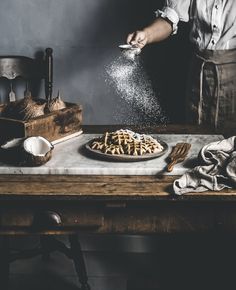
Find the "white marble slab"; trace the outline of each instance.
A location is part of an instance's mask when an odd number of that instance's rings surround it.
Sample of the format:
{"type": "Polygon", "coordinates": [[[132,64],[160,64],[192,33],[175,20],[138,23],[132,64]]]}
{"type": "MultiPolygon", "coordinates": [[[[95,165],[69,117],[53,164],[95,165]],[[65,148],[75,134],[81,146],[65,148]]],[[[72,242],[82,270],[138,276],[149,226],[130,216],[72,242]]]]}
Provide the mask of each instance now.
{"type": "Polygon", "coordinates": [[[91,134],[84,134],[80,136],[56,145],[54,150],[52,159],[46,164],[40,167],[13,167],[0,163],[0,174],[56,174],[79,175],[153,175],[164,174],[181,175],[194,166],[200,149],[205,145],[211,142],[224,139],[222,135],[180,135],[176,134],[166,135],[166,134],[158,136],[169,145],[169,150],[164,156],[147,161],[137,162],[116,162],[96,160],[84,154],[82,147],[91,139],[99,135],[91,134]],[[166,166],[166,158],[169,154],[173,145],[179,142],[187,142],[192,144],[187,160],[184,162],[176,165],[172,173],[167,173],[163,171],[166,166]]]}

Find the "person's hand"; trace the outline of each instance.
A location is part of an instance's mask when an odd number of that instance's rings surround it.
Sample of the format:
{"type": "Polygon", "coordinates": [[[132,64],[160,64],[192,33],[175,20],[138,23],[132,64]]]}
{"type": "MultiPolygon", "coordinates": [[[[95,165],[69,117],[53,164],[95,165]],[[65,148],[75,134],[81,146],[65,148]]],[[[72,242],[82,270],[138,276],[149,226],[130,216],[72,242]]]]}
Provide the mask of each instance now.
{"type": "Polygon", "coordinates": [[[133,45],[134,45],[142,49],[148,42],[148,40],[147,33],[143,30],[139,31],[137,31],[132,33],[128,35],[127,39],[127,43],[133,45]]]}

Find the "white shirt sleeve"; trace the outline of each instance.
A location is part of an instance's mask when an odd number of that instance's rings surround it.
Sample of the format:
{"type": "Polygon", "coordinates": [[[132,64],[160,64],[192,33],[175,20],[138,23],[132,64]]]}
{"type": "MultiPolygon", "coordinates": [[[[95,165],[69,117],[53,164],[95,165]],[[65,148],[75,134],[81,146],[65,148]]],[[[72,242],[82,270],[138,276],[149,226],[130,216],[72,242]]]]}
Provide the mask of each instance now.
{"type": "Polygon", "coordinates": [[[181,21],[188,22],[190,17],[189,16],[190,5],[192,0],[165,0],[165,4],[162,10],[158,10],[155,12],[157,17],[167,18],[173,25],[173,30],[172,34],[176,34],[178,29],[178,25],[179,21],[181,21]]]}

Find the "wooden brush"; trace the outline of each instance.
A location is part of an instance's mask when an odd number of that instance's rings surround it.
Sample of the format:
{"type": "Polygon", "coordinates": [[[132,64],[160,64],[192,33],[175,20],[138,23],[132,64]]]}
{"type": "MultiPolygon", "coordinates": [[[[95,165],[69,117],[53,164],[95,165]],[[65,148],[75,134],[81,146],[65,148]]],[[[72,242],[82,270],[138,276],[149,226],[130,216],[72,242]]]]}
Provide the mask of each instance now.
{"type": "Polygon", "coordinates": [[[189,151],[191,147],[191,144],[187,143],[177,143],[173,148],[171,153],[169,157],[170,161],[168,165],[167,166],[167,171],[170,172],[173,170],[174,165],[181,162],[185,160],[189,151]]]}

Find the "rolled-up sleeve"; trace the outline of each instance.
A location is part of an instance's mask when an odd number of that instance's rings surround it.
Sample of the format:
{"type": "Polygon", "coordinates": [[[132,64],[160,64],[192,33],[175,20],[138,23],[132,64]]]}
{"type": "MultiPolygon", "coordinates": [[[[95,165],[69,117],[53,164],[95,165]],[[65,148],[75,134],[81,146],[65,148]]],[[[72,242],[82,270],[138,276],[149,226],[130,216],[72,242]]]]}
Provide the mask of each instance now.
{"type": "Polygon", "coordinates": [[[181,21],[188,22],[190,17],[189,16],[190,4],[192,0],[165,0],[165,2],[164,6],[162,10],[158,10],[155,12],[157,17],[167,18],[172,24],[173,26],[173,34],[176,34],[178,29],[178,25],[179,21],[181,21]]]}

